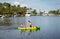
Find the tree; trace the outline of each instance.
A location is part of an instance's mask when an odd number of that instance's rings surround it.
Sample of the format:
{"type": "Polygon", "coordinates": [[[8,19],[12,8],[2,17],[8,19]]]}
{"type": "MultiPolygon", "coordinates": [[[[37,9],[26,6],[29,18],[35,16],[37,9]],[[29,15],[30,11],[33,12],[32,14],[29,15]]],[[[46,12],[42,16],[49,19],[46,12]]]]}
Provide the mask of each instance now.
{"type": "Polygon", "coordinates": [[[47,12],[51,14],[60,15],[60,10],[58,9],[59,10],[54,10],[47,12]]]}
{"type": "Polygon", "coordinates": [[[23,15],[25,15],[27,11],[27,7],[22,7],[22,11],[23,15]]]}
{"type": "MultiPolygon", "coordinates": [[[[32,8],[22,7],[20,7],[20,5],[15,6],[17,5],[11,5],[10,3],[4,2],[5,3],[0,3],[0,13],[7,14],[5,13],[10,14],[10,13],[14,14],[18,13],[23,15],[24,17],[27,11],[28,10],[32,10],[32,8]]],[[[33,11],[33,13],[34,13],[34,12],[33,11]]]]}
{"type": "Polygon", "coordinates": [[[27,11],[27,7],[20,7],[18,4],[17,9],[17,13],[19,13],[23,15],[24,17],[27,11]]]}
{"type": "Polygon", "coordinates": [[[2,2],[1,4],[0,2],[0,14],[2,14],[3,6],[2,2]]]}
{"type": "Polygon", "coordinates": [[[32,12],[33,15],[36,15],[37,13],[38,12],[34,9],[32,12]]]}
{"type": "Polygon", "coordinates": [[[10,7],[10,13],[15,14],[15,13],[17,9],[16,10],[16,5],[14,5],[10,7]]]}
{"type": "Polygon", "coordinates": [[[17,13],[21,12],[21,8],[19,4],[16,8],[17,8],[17,11],[16,9],[17,13]]]}
{"type": "Polygon", "coordinates": [[[3,4],[3,13],[10,13],[10,7],[11,5],[9,3],[5,2],[3,4]]]}

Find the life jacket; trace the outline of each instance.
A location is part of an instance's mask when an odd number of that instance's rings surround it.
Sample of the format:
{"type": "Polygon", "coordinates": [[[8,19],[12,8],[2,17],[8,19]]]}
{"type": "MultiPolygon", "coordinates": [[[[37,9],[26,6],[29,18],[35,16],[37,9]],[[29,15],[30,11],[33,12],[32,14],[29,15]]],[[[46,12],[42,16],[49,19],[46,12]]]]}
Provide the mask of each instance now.
{"type": "Polygon", "coordinates": [[[30,22],[30,27],[32,27],[32,24],[30,22]]]}

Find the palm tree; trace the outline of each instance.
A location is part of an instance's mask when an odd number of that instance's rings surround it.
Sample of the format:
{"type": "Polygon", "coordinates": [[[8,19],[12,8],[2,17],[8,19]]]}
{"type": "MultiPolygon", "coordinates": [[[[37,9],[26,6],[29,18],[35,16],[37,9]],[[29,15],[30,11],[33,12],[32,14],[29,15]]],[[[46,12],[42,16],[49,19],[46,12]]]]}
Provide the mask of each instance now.
{"type": "Polygon", "coordinates": [[[9,3],[5,2],[3,4],[3,14],[6,13],[10,13],[10,7],[11,5],[9,3]]]}
{"type": "Polygon", "coordinates": [[[38,12],[34,9],[32,12],[33,15],[36,15],[37,13],[38,12]]]}
{"type": "Polygon", "coordinates": [[[10,7],[10,13],[15,14],[17,9],[16,6],[17,5],[14,5],[10,7]]]}
{"type": "Polygon", "coordinates": [[[25,17],[25,15],[27,11],[27,7],[22,7],[22,13],[25,17]]]}
{"type": "Polygon", "coordinates": [[[59,8],[58,10],[55,10],[49,11],[49,13],[57,15],[60,15],[60,14],[59,10],[60,12],[59,8]]]}
{"type": "Polygon", "coordinates": [[[2,2],[1,4],[0,2],[0,14],[4,14],[2,12],[3,6],[2,2]]]}

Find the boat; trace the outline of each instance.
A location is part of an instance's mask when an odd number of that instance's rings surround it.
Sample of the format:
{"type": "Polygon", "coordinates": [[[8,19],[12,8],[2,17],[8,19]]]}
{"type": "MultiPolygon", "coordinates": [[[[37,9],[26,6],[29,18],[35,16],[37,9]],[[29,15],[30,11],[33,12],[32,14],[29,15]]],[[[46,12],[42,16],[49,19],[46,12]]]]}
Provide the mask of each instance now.
{"type": "Polygon", "coordinates": [[[28,13],[24,16],[28,17],[32,14],[28,13]]]}
{"type": "Polygon", "coordinates": [[[3,16],[1,15],[0,15],[1,18],[3,16]]]}
{"type": "Polygon", "coordinates": [[[34,26],[32,27],[18,27],[18,30],[40,30],[40,26],[34,26]]]}
{"type": "Polygon", "coordinates": [[[4,15],[0,15],[0,18],[4,18],[5,16],[4,15]]]}

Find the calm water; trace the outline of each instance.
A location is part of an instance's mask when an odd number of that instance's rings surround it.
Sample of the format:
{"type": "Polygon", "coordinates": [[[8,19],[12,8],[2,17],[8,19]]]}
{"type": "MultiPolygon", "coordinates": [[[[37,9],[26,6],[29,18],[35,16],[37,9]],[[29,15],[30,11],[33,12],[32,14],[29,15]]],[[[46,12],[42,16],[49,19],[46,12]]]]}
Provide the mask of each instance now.
{"type": "Polygon", "coordinates": [[[30,17],[18,17],[4,18],[0,18],[0,39],[60,39],[60,16],[32,16],[30,17]],[[28,31],[24,31],[24,32],[20,30],[17,30],[17,27],[20,26],[21,23],[23,23],[27,26],[29,26],[29,23],[26,21],[30,20],[31,21],[33,25],[40,26],[41,27],[40,31],[34,31],[30,32],[28,29],[28,31]]]}

